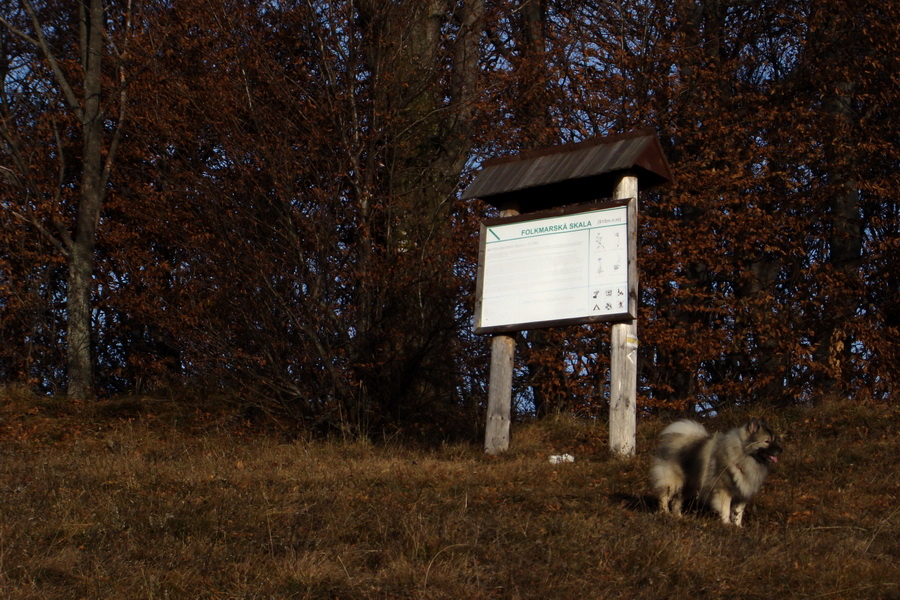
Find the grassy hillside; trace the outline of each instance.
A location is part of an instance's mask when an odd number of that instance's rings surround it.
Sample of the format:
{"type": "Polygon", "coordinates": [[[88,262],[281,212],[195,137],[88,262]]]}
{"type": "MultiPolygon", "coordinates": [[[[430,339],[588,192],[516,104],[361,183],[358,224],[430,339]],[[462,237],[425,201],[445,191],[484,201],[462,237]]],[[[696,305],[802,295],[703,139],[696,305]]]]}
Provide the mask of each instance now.
{"type": "MultiPolygon", "coordinates": [[[[900,477],[897,408],[846,401],[765,416],[785,437],[785,454],[740,529],[725,527],[709,514],[692,514],[676,521],[655,513],[646,478],[654,438],[665,424],[652,420],[639,423],[639,453],[633,460],[615,460],[605,451],[605,426],[563,418],[514,428],[512,450],[501,458],[484,457],[477,442],[422,451],[392,441],[384,444],[308,441],[284,431],[260,432],[223,411],[212,414],[151,400],[79,405],[6,393],[0,401],[0,598],[259,598],[555,598],[900,598],[900,477]],[[575,463],[551,465],[547,456],[563,451],[576,455],[575,463]]],[[[724,415],[709,426],[728,428],[747,415],[724,415]]]]}

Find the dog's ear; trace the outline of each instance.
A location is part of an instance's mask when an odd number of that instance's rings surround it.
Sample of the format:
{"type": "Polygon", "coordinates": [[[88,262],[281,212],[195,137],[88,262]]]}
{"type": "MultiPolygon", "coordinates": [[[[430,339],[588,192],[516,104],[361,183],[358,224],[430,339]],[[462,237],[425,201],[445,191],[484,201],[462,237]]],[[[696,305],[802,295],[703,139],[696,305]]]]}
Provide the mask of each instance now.
{"type": "Polygon", "coordinates": [[[755,433],[759,430],[760,426],[759,422],[754,418],[747,423],[746,428],[747,432],[751,434],[755,433]]]}

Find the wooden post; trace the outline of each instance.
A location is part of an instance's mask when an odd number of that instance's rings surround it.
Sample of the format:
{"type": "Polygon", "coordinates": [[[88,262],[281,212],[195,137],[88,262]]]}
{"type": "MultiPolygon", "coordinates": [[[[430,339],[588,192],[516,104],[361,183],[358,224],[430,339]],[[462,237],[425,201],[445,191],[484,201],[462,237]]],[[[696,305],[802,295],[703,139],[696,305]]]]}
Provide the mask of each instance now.
{"type": "Polygon", "coordinates": [[[516,339],[509,335],[495,335],[492,340],[492,356],[491,360],[488,403],[485,437],[485,452],[492,455],[502,453],[508,449],[511,417],[511,406],[512,384],[516,339]]]}
{"type": "MultiPolygon", "coordinates": [[[[495,455],[508,450],[510,433],[512,385],[516,340],[513,335],[499,334],[492,337],[492,349],[489,382],[487,416],[485,434],[485,450],[487,454],[495,455]]],[[[500,211],[500,217],[519,215],[518,205],[506,204],[500,211]]]]}
{"type": "MultiPolygon", "coordinates": [[[[613,324],[611,338],[610,405],[609,434],[610,451],[621,456],[632,456],[635,452],[638,336],[637,332],[637,318],[627,322],[613,324]]],[[[624,175],[614,189],[614,199],[638,198],[638,178],[632,175],[624,175]]],[[[637,203],[635,203],[634,219],[629,220],[629,233],[632,243],[637,243],[637,203]]],[[[638,290],[636,265],[630,264],[629,269],[630,290],[638,290]]]]}

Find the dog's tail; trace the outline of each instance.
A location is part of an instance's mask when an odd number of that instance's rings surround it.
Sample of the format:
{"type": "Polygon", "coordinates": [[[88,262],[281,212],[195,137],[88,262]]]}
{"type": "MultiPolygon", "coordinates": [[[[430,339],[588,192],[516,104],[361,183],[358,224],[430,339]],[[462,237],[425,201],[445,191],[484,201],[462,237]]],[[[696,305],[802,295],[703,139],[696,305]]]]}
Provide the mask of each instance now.
{"type": "Polygon", "coordinates": [[[670,424],[661,432],[660,436],[664,438],[671,436],[681,436],[692,439],[702,439],[710,436],[704,427],[696,421],[688,420],[680,420],[670,424]]]}
{"type": "Polygon", "coordinates": [[[657,457],[665,462],[683,462],[685,453],[692,453],[701,444],[711,436],[704,427],[696,421],[688,420],[681,420],[668,425],[660,434],[661,440],[657,452],[657,457]]]}

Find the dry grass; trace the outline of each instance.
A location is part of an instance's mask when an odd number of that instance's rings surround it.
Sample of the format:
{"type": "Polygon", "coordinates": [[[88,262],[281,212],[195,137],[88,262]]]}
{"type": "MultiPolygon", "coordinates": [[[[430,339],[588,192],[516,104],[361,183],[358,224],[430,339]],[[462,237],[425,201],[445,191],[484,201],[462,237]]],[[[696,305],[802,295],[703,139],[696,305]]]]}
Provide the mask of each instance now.
{"type": "MultiPolygon", "coordinates": [[[[0,598],[344,598],[900,598],[900,535],[897,408],[846,402],[787,412],[769,420],[786,433],[786,453],[740,530],[724,527],[709,515],[694,514],[675,522],[655,513],[646,482],[651,445],[663,422],[641,422],[638,458],[619,461],[606,454],[604,426],[564,418],[514,429],[513,449],[502,458],[485,458],[476,443],[424,450],[393,444],[343,443],[288,439],[282,434],[252,432],[233,420],[142,400],[81,406],[18,395],[0,401],[0,598]],[[550,465],[546,456],[562,451],[576,455],[575,464],[550,465]]],[[[742,415],[728,415],[712,425],[726,427],[742,415]]]]}

